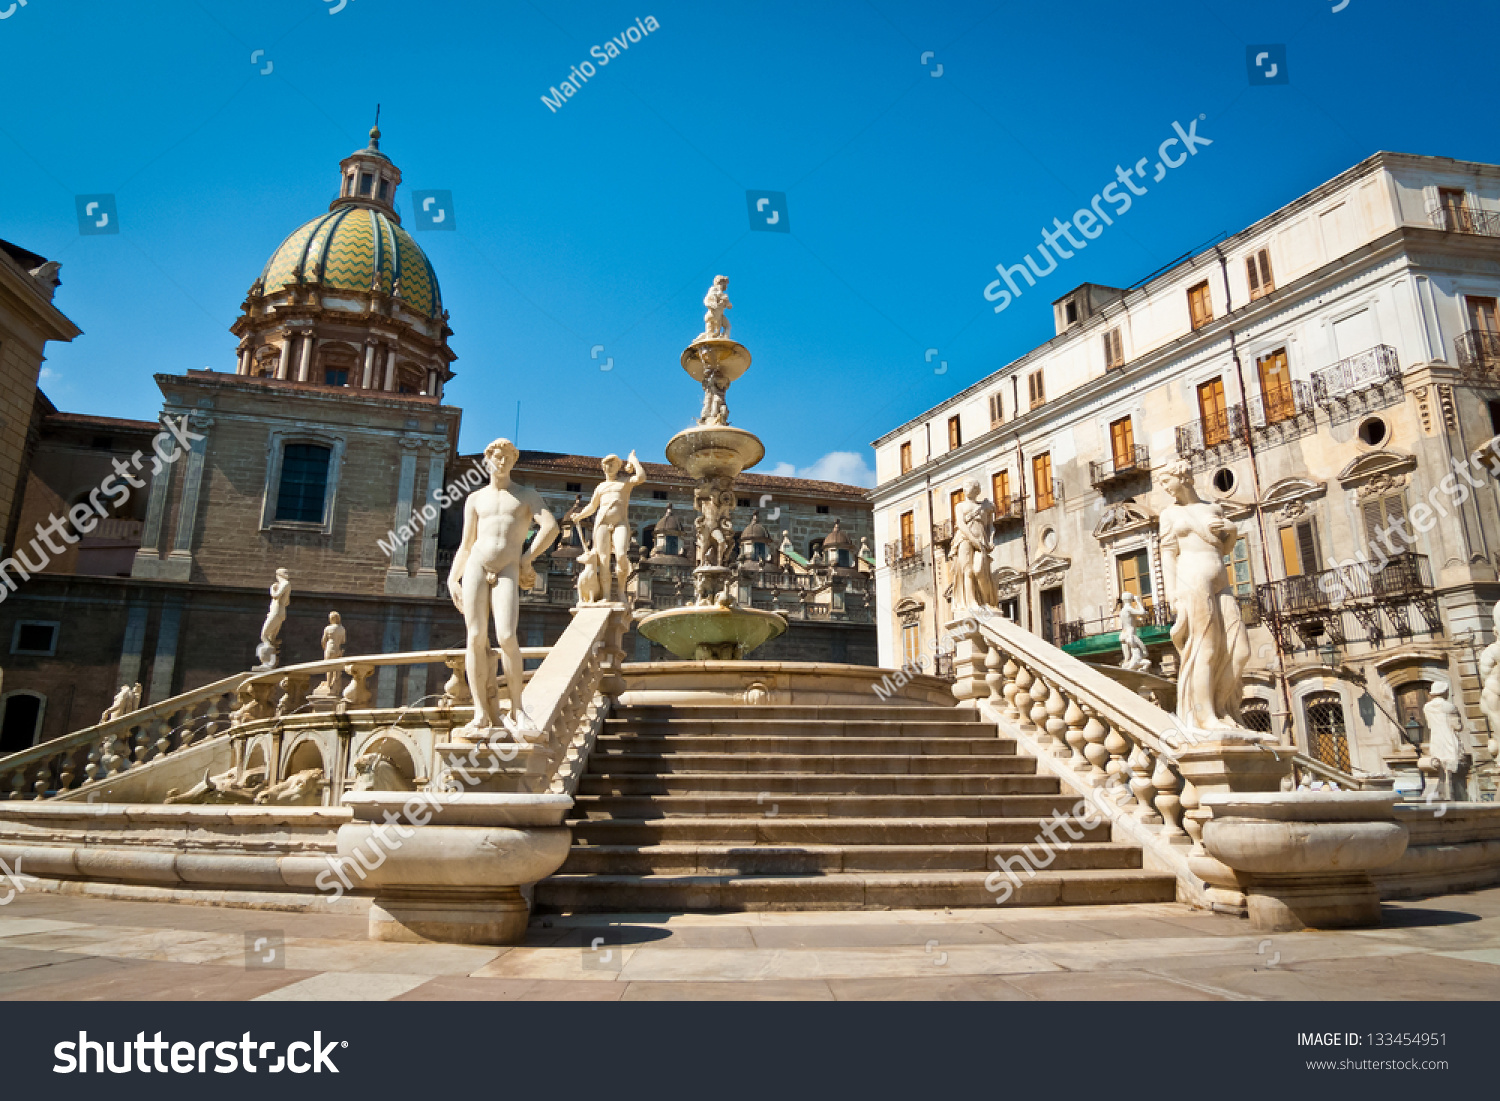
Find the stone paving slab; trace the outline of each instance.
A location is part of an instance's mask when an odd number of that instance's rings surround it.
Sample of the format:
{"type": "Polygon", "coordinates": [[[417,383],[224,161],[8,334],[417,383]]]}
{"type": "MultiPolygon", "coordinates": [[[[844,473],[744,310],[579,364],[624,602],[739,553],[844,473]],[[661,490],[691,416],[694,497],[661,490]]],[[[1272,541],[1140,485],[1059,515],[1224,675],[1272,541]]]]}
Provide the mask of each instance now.
{"type": "Polygon", "coordinates": [[[1382,927],[1365,930],[1256,935],[1244,920],[1169,903],[1007,909],[544,915],[534,919],[522,944],[507,948],[368,942],[363,916],[251,910],[30,893],[0,909],[0,1000],[918,1000],[1494,1000],[1500,997],[1500,888],[1475,893],[1386,904],[1382,927]],[[281,938],[280,966],[258,966],[247,956],[246,943],[266,934],[281,938]]]}

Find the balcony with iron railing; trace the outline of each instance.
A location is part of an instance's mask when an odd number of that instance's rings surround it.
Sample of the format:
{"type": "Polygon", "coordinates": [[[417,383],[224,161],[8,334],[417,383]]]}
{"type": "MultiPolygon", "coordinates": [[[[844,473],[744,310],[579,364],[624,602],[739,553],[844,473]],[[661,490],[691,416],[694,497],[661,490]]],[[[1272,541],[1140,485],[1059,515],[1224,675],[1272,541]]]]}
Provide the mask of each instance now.
{"type": "MultiPolygon", "coordinates": [[[[1091,618],[1080,618],[1062,622],[1059,626],[1058,645],[1066,651],[1081,656],[1118,649],[1119,618],[1117,614],[1091,618]]],[[[1146,597],[1146,615],[1137,620],[1136,630],[1143,643],[1149,647],[1169,640],[1169,630],[1173,621],[1173,613],[1165,601],[1152,601],[1146,597]]]]}
{"type": "Polygon", "coordinates": [[[1429,560],[1423,555],[1408,551],[1381,562],[1353,562],[1315,573],[1285,578],[1257,586],[1257,597],[1262,613],[1287,650],[1302,650],[1329,643],[1343,645],[1354,638],[1343,617],[1346,612],[1364,629],[1366,641],[1375,646],[1387,636],[1387,621],[1401,639],[1412,635],[1410,609],[1414,604],[1426,623],[1428,633],[1442,634],[1440,611],[1433,590],[1429,560]]]}
{"type": "Polygon", "coordinates": [[[918,568],[922,565],[926,546],[913,537],[899,539],[886,543],[884,549],[885,564],[900,571],[918,568]]]}
{"type": "Polygon", "coordinates": [[[1500,333],[1484,329],[1472,329],[1459,335],[1455,341],[1458,364],[1464,375],[1470,378],[1492,383],[1500,379],[1500,333]]]}
{"type": "Polygon", "coordinates": [[[932,541],[934,546],[945,549],[950,546],[954,533],[955,525],[952,519],[938,522],[932,526],[932,541]]]}
{"type": "Polygon", "coordinates": [[[1176,428],[1176,443],[1179,456],[1189,457],[1207,454],[1227,445],[1245,442],[1248,438],[1248,423],[1243,406],[1236,404],[1217,409],[1207,410],[1198,418],[1176,428]]]}
{"type": "Polygon", "coordinates": [[[1149,474],[1151,468],[1148,448],[1144,445],[1135,445],[1127,450],[1115,453],[1110,459],[1090,462],[1090,483],[1096,489],[1103,489],[1110,485],[1141,475],[1149,474]]]}
{"type": "Polygon", "coordinates": [[[1332,366],[1313,373],[1312,378],[1313,399],[1318,405],[1327,407],[1332,402],[1349,400],[1353,395],[1373,387],[1383,387],[1392,382],[1400,382],[1401,370],[1395,349],[1387,345],[1379,345],[1342,360],[1332,366]]]}
{"type": "Polygon", "coordinates": [[[1264,390],[1250,399],[1248,407],[1250,430],[1258,436],[1276,432],[1293,425],[1305,425],[1310,428],[1315,409],[1312,386],[1306,382],[1292,381],[1264,390]]]}
{"type": "Polygon", "coordinates": [[[1432,221],[1438,229],[1450,232],[1500,237],[1500,213],[1481,210],[1465,205],[1463,206],[1445,206],[1433,212],[1432,221]]]}
{"type": "Polygon", "coordinates": [[[1025,494],[1018,493],[1007,496],[995,502],[994,522],[998,527],[1001,523],[1020,522],[1024,517],[1025,494]]]}

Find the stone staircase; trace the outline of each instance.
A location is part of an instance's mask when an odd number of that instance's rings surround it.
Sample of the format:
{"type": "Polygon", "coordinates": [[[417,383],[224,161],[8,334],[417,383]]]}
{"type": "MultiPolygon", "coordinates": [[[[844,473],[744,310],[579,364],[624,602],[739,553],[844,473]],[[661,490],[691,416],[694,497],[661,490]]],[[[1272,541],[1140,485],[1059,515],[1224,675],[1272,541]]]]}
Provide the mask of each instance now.
{"type": "MultiPolygon", "coordinates": [[[[618,708],[597,739],[572,810],[573,847],[562,869],[536,887],[536,906],[543,911],[636,912],[735,910],[883,909],[994,906],[998,895],[984,886],[998,859],[1018,856],[1025,845],[1042,861],[1041,825],[1061,810],[1068,817],[1077,797],[1061,794],[1057,779],[1037,774],[1036,762],[969,710],[931,706],[794,706],[652,705],[618,708]]],[[[1084,839],[1053,847],[1054,859],[1010,894],[1007,906],[1170,901],[1176,896],[1173,875],[1143,871],[1140,849],[1111,841],[1107,823],[1089,829],[1072,822],[1084,839]]]]}

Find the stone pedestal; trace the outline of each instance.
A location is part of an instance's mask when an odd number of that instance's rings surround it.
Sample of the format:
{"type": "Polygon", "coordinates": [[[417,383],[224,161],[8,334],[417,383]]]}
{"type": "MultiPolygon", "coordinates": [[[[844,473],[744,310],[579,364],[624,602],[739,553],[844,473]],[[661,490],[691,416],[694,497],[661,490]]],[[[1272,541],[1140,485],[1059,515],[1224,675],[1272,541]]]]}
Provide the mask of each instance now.
{"type": "Polygon", "coordinates": [[[1406,850],[1407,829],[1394,820],[1395,794],[1382,792],[1220,792],[1203,796],[1203,805],[1212,814],[1202,833],[1208,856],[1233,871],[1246,896],[1249,917],[1254,930],[1267,932],[1377,925],[1380,919],[1379,898],[1369,872],[1395,863],[1406,850]]]}
{"type": "Polygon", "coordinates": [[[356,820],[339,828],[338,849],[344,872],[362,889],[375,892],[368,925],[371,940],[491,944],[515,944],[524,936],[530,910],[520,889],[547,877],[562,866],[571,845],[571,829],[561,822],[572,801],[568,796],[515,794],[352,792],[344,797],[356,820]]]}

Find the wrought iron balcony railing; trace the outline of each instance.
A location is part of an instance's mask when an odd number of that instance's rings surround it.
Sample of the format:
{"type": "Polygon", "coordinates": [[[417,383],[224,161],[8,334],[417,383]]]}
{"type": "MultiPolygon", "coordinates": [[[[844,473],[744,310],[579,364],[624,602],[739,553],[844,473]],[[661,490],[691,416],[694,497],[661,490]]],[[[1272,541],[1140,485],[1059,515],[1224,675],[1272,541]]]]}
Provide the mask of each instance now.
{"type": "Polygon", "coordinates": [[[1209,411],[1199,418],[1176,428],[1177,453],[1181,456],[1186,457],[1203,453],[1233,441],[1245,441],[1248,437],[1248,425],[1243,406],[1236,404],[1221,409],[1209,411]]]}
{"type": "Polygon", "coordinates": [[[1324,406],[1371,387],[1379,387],[1401,378],[1401,370],[1395,349],[1387,345],[1380,345],[1342,360],[1332,366],[1312,373],[1313,400],[1318,404],[1324,406]]]}
{"type": "Polygon", "coordinates": [[[1434,225],[1438,228],[1445,231],[1488,236],[1500,236],[1500,213],[1476,209],[1469,206],[1444,207],[1434,211],[1432,218],[1434,225]]]}
{"type": "Polygon", "coordinates": [[[1259,586],[1259,599],[1265,615],[1273,619],[1314,613],[1363,600],[1396,601],[1424,594],[1433,588],[1428,557],[1412,552],[1391,557],[1381,569],[1377,563],[1354,563],[1310,574],[1278,580],[1259,586]]]}
{"type": "Polygon", "coordinates": [[[1468,376],[1492,380],[1500,375],[1500,333],[1482,329],[1475,329],[1465,332],[1456,338],[1456,351],[1460,368],[1468,376]]]}
{"type": "Polygon", "coordinates": [[[1018,521],[1023,520],[1025,494],[1012,494],[1002,499],[995,501],[995,511],[994,520],[997,525],[1003,522],[1018,521]]]}
{"type": "Polygon", "coordinates": [[[1126,454],[1117,453],[1108,460],[1090,462],[1090,482],[1094,488],[1101,489],[1110,484],[1135,476],[1149,473],[1151,468],[1148,448],[1144,445],[1134,445],[1126,454]]]}
{"type": "Polygon", "coordinates": [[[921,565],[926,546],[913,537],[900,539],[886,543],[884,549],[884,557],[886,565],[901,570],[914,568],[921,565]]]}
{"type": "Polygon", "coordinates": [[[1301,417],[1311,418],[1314,412],[1313,391],[1309,384],[1301,381],[1292,381],[1252,397],[1249,403],[1249,420],[1251,429],[1257,431],[1267,429],[1301,417]]]}
{"type": "Polygon", "coordinates": [[[950,519],[932,525],[932,540],[934,546],[945,548],[951,544],[954,532],[954,522],[950,519]]]}
{"type": "MultiPolygon", "coordinates": [[[[1063,622],[1059,626],[1059,646],[1066,646],[1091,637],[1113,633],[1119,631],[1119,618],[1117,614],[1090,619],[1082,618],[1063,622]]],[[[1156,601],[1147,606],[1146,615],[1137,620],[1137,628],[1171,628],[1175,615],[1166,601],[1156,601]]]]}

